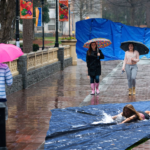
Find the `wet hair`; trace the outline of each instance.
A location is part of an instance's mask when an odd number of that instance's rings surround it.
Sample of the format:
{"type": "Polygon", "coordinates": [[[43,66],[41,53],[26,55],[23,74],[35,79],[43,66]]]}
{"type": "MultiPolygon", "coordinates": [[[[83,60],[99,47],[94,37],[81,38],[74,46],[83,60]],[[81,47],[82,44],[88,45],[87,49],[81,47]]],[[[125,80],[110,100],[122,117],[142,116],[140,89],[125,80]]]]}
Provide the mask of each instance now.
{"type": "Polygon", "coordinates": [[[128,49],[129,47],[129,45],[132,44],[133,46],[133,53],[135,51],[135,47],[134,43],[130,42],[128,45],[128,49]]]}
{"type": "Polygon", "coordinates": [[[95,43],[96,44],[96,48],[97,50],[97,46],[96,42],[94,42],[90,43],[90,45],[87,53],[89,54],[87,55],[91,55],[92,49],[91,45],[93,44],[91,43],[95,43]]]}
{"type": "Polygon", "coordinates": [[[135,109],[133,106],[134,105],[128,104],[123,108],[123,114],[121,115],[127,118],[133,116],[131,115],[136,115],[137,116],[139,120],[143,120],[142,119],[139,114],[135,109]],[[125,109],[127,109],[131,111],[130,115],[128,116],[125,115],[125,109]]]}

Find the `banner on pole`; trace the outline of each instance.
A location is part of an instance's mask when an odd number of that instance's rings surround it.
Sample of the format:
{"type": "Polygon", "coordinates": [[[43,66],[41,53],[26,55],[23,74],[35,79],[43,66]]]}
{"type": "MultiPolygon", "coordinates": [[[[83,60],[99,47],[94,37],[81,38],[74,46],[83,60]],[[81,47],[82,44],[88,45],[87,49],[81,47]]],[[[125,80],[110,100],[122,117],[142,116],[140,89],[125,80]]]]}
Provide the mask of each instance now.
{"type": "Polygon", "coordinates": [[[59,0],[59,21],[68,21],[68,0],[59,0]]]}
{"type": "Polygon", "coordinates": [[[20,19],[33,19],[33,0],[20,0],[20,19]]]}
{"type": "Polygon", "coordinates": [[[42,27],[42,8],[41,7],[37,7],[35,8],[36,16],[36,27],[39,26],[37,27],[42,27]]]}

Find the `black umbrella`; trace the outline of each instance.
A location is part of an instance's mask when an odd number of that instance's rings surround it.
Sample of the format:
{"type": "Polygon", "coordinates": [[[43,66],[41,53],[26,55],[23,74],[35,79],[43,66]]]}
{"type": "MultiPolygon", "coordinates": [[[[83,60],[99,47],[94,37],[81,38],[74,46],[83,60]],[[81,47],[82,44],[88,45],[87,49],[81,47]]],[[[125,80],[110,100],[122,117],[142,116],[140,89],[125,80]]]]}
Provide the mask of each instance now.
{"type": "Polygon", "coordinates": [[[128,51],[129,49],[129,44],[133,43],[132,44],[134,45],[134,49],[138,51],[139,53],[139,55],[144,55],[149,53],[149,51],[148,47],[143,44],[143,43],[135,41],[125,41],[127,42],[122,42],[120,48],[124,50],[124,51],[128,51]]]}

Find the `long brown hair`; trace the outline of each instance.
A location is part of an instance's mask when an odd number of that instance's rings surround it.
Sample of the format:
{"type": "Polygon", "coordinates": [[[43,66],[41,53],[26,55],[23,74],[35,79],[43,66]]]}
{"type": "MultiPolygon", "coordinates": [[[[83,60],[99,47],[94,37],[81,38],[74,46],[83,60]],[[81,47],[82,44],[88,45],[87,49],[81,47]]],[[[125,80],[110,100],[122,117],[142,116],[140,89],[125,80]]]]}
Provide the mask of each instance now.
{"type": "Polygon", "coordinates": [[[97,51],[97,46],[96,42],[94,42],[90,43],[90,45],[87,53],[89,54],[87,55],[91,55],[92,49],[91,44],[94,43],[96,44],[96,49],[97,51]]]}
{"type": "Polygon", "coordinates": [[[125,108],[129,109],[131,112],[130,116],[127,117],[129,117],[133,115],[136,115],[137,116],[139,120],[143,120],[142,119],[139,114],[135,109],[133,106],[134,105],[128,104],[123,108],[123,114],[122,115],[126,117],[128,116],[125,116],[125,108]]]}

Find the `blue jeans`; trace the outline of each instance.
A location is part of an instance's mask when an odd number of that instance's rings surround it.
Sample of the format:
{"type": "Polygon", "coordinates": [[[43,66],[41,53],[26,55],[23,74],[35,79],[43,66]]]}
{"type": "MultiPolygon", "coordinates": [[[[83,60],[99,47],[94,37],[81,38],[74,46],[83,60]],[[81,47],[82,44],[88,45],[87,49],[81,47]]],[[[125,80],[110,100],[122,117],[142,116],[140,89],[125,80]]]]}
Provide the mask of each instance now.
{"type": "Polygon", "coordinates": [[[90,76],[90,83],[94,83],[94,79],[96,83],[99,83],[99,75],[95,76],[90,76]]]}

